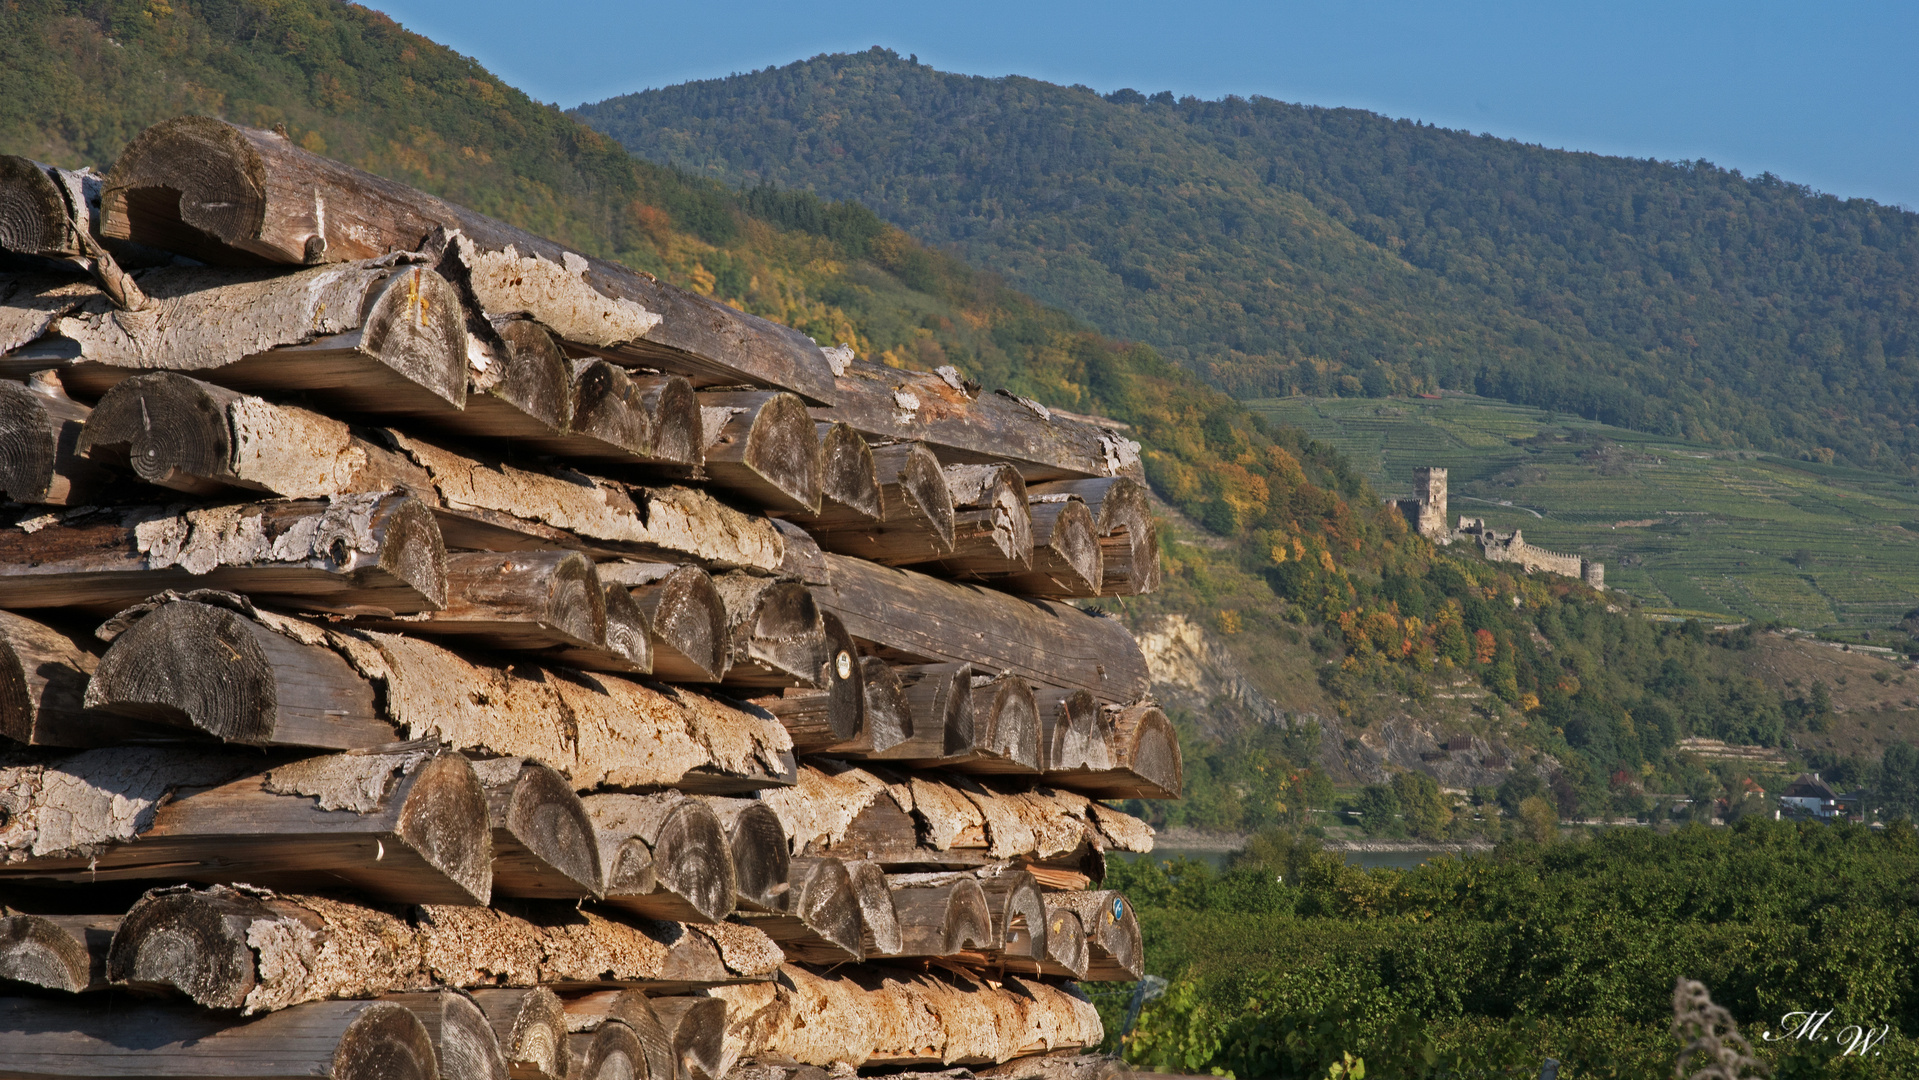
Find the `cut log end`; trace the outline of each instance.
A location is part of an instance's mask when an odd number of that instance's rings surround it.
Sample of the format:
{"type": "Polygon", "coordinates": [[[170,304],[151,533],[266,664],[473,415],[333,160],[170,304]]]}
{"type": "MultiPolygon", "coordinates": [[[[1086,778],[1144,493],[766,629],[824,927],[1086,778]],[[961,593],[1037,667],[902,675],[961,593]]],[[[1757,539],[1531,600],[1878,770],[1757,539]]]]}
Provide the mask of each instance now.
{"type": "Polygon", "coordinates": [[[62,257],[82,254],[81,241],[71,224],[66,198],[44,165],[19,156],[0,154],[0,250],[35,256],[62,257]]]}
{"type": "Polygon", "coordinates": [[[829,503],[876,522],[883,517],[884,511],[878,474],[872,451],[863,436],[849,425],[842,423],[818,424],[823,469],[822,493],[829,503]]]}
{"type": "Polygon", "coordinates": [[[492,847],[488,830],[473,828],[474,823],[487,820],[488,811],[485,792],[469,763],[455,754],[443,754],[423,764],[399,813],[397,834],[431,866],[464,889],[476,904],[486,904],[491,894],[492,847]]]}
{"type": "Polygon", "coordinates": [[[492,1025],[484,1012],[472,999],[461,993],[443,990],[436,992],[397,994],[383,1000],[404,1007],[422,1022],[434,1047],[439,1080],[509,1080],[507,1063],[492,1025]]]}
{"type": "Polygon", "coordinates": [[[331,1080],[441,1080],[458,1074],[443,1071],[427,1028],[411,1010],[388,1002],[375,1002],[368,1006],[341,1036],[333,1054],[331,1080]]]}
{"type": "Polygon", "coordinates": [[[541,763],[522,762],[514,778],[488,791],[494,837],[494,890],[506,895],[571,899],[601,894],[603,879],[598,837],[591,819],[571,784],[561,773],[541,763]]]}
{"type": "Polygon", "coordinates": [[[480,989],[471,991],[472,997],[491,1023],[512,1080],[563,1080],[568,1063],[566,1016],[562,1001],[549,988],[526,989],[480,989]]]}
{"type": "Polygon", "coordinates": [[[85,461],[76,459],[76,444],[87,409],[65,398],[19,383],[0,381],[0,497],[26,504],[70,504],[75,497],[101,485],[105,478],[85,461]]]}
{"type": "Polygon", "coordinates": [[[756,392],[704,392],[699,397],[708,435],[704,453],[706,468],[712,483],[737,492],[773,510],[818,514],[821,508],[822,486],[822,456],[814,424],[803,401],[793,394],[756,392]]]}
{"type": "Polygon", "coordinates": [[[213,1009],[239,1009],[257,982],[256,958],[247,938],[251,928],[278,922],[281,917],[256,896],[221,887],[202,890],[156,889],[134,905],[116,932],[108,958],[107,975],[112,984],[177,994],[203,1007],[213,1009]]]}
{"type": "Polygon", "coordinates": [[[0,980],[48,990],[77,993],[88,989],[92,981],[92,955],[85,942],[66,928],[43,916],[20,914],[0,918],[0,980]]]}
{"type": "Polygon", "coordinates": [[[241,395],[168,371],[131,376],[110,389],[96,405],[78,441],[77,452],[95,460],[128,467],[144,481],[155,485],[195,494],[210,494],[234,486],[251,486],[232,482],[233,441],[228,409],[241,395]]]}
{"type": "Polygon", "coordinates": [[[740,906],[753,910],[774,911],[784,904],[790,870],[789,842],[784,827],[776,813],[763,803],[754,802],[740,809],[734,820],[730,836],[740,906]]]}
{"type": "Polygon", "coordinates": [[[675,1061],[685,1072],[686,1080],[722,1080],[728,1060],[726,1044],[727,1026],[726,1002],[718,998],[670,997],[655,999],[652,1003],[672,1048],[675,1061]]]}
{"type": "Polygon", "coordinates": [[[731,664],[726,605],[708,572],[696,566],[686,565],[674,569],[658,581],[632,589],[630,595],[648,621],[654,675],[676,681],[717,682],[726,674],[731,664]]]}

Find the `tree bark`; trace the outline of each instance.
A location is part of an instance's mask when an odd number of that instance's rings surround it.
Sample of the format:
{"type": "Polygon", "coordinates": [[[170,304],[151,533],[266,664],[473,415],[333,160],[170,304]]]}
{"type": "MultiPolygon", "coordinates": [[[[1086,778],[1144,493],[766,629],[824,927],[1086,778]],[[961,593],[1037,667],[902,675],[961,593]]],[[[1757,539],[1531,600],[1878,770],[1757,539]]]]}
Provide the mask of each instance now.
{"type": "Polygon", "coordinates": [[[15,608],[76,607],[98,612],[111,612],[172,587],[225,589],[282,601],[310,611],[410,613],[438,609],[446,599],[445,547],[430,510],[405,496],[368,494],[313,501],[225,506],[178,511],[147,507],[104,510],[55,524],[33,518],[0,530],[0,588],[15,608]]]}
{"type": "Polygon", "coordinates": [[[1062,599],[1100,596],[1103,578],[1101,542],[1091,513],[1085,504],[1077,499],[1037,497],[1030,504],[1032,539],[1032,560],[1030,569],[1007,573],[984,573],[979,575],[1007,591],[1023,595],[1062,599]]]}
{"type": "Polygon", "coordinates": [[[1031,775],[1041,772],[1042,762],[1039,713],[1034,688],[1024,679],[1010,675],[994,677],[976,675],[973,679],[972,697],[975,744],[973,752],[940,762],[941,767],[976,775],[1031,775]]]}
{"type": "Polygon", "coordinates": [[[790,876],[790,847],[784,826],[777,814],[759,800],[709,796],[702,799],[717,815],[726,829],[734,866],[737,908],[750,912],[774,912],[785,908],[790,876]]]}
{"type": "Polygon", "coordinates": [[[646,843],[652,858],[652,887],[647,891],[627,890],[610,885],[604,898],[606,904],[654,918],[716,923],[734,911],[738,891],[732,851],[725,826],[706,803],[671,792],[652,796],[605,794],[587,796],[583,801],[603,844],[635,837],[646,843]]]}
{"type": "Polygon", "coordinates": [[[1107,768],[1070,769],[1047,773],[1048,782],[1100,799],[1179,799],[1183,781],[1183,763],[1176,733],[1162,710],[1149,702],[1121,708],[1108,707],[1102,711],[1100,729],[1110,733],[1111,763],[1107,768]]]}
{"type": "Polygon", "coordinates": [[[1092,480],[1053,482],[1029,488],[1030,495],[1041,498],[1060,495],[1082,498],[1095,517],[1102,554],[1102,595],[1139,595],[1158,591],[1162,578],[1159,543],[1151,512],[1150,496],[1145,484],[1130,475],[1092,480]]]}
{"type": "Polygon", "coordinates": [[[719,682],[731,666],[726,605],[711,577],[699,566],[664,564],[609,564],[600,570],[619,587],[630,587],[629,594],[644,620],[651,648],[653,676],[668,681],[719,682]]]}
{"type": "Polygon", "coordinates": [[[996,947],[992,916],[985,896],[977,880],[968,875],[948,873],[887,874],[901,934],[901,946],[895,957],[953,957],[965,951],[982,951],[996,947]]]}
{"type": "Polygon", "coordinates": [[[568,780],[550,767],[521,758],[500,758],[473,763],[487,794],[489,828],[492,832],[494,889],[499,895],[536,898],[577,899],[600,896],[604,886],[596,826],[568,780]]]}
{"type": "Polygon", "coordinates": [[[396,1003],[377,1001],[315,1002],[268,1016],[239,1021],[188,1007],[151,1003],[136,1008],[102,1009],[92,1002],[0,997],[0,1032],[5,1034],[8,1074],[20,1077],[132,1077],[239,1080],[438,1080],[459,1074],[443,1071],[429,1033],[413,1012],[396,1003]]]}
{"type": "Polygon", "coordinates": [[[947,464],[1013,463],[1029,483],[1140,474],[1139,446],[1116,431],[1026,403],[1006,392],[977,395],[937,375],[899,370],[856,360],[834,381],[838,399],[834,407],[813,409],[816,420],[845,422],[870,439],[923,441],[947,464]]]}
{"type": "Polygon", "coordinates": [[[822,515],[836,510],[877,522],[884,517],[884,505],[874,453],[864,438],[850,426],[840,423],[820,423],[816,425],[822,461],[822,515]]]}
{"type": "Polygon", "coordinates": [[[23,745],[82,747],[123,740],[137,731],[137,725],[116,723],[109,717],[89,715],[84,704],[89,681],[97,667],[96,644],[9,612],[0,612],[0,736],[23,745]]]}
{"type": "Polygon", "coordinates": [[[820,606],[840,617],[853,637],[892,659],[913,663],[965,662],[986,673],[1012,673],[1036,683],[1086,690],[1100,700],[1117,703],[1136,701],[1146,692],[1150,679],[1136,641],[1117,620],[1095,616],[1058,602],[1015,598],[991,589],[950,583],[909,571],[875,566],[842,556],[826,555],[833,583],[812,590],[820,606]]]}
{"type": "Polygon", "coordinates": [[[438,1060],[440,1080],[508,1080],[508,1067],[502,1048],[486,1015],[474,1001],[457,990],[432,991],[391,995],[382,1000],[399,1005],[413,1013],[426,1029],[438,1060]]]}
{"type": "Polygon", "coordinates": [[[1139,928],[1131,905],[1118,891],[1097,891],[1050,893],[1047,898],[1051,905],[1071,910],[1078,914],[1087,933],[1088,951],[1088,972],[1085,977],[1091,981],[1137,981],[1143,972],[1143,953],[1139,928]]]}
{"type": "Polygon", "coordinates": [[[106,961],[111,938],[121,919],[115,915],[37,914],[15,912],[0,916],[0,980],[47,990],[76,993],[107,988],[106,961]]]}
{"type": "Polygon", "coordinates": [[[687,1080],[723,1080],[730,1062],[725,1039],[727,1027],[726,1005],[723,1000],[709,997],[662,997],[651,1002],[672,1048],[674,1060],[680,1064],[687,1080]]]}
{"type": "Polygon", "coordinates": [[[84,459],[75,449],[90,410],[67,396],[55,372],[38,372],[26,383],[0,382],[0,497],[19,503],[64,506],[85,505],[109,493],[114,479],[111,471],[84,459]]]}
{"type": "Polygon", "coordinates": [[[723,683],[730,686],[765,688],[800,686],[829,689],[835,656],[830,652],[820,609],[806,586],[735,571],[713,579],[727,613],[731,661],[723,683]]]}
{"type": "Polygon", "coordinates": [[[828,504],[818,515],[792,514],[788,519],[802,526],[826,550],[891,565],[903,560],[922,561],[953,552],[956,511],[951,490],[934,454],[920,443],[873,444],[870,448],[878,486],[881,511],[878,521],[850,507],[828,504]]]}
{"type": "Polygon", "coordinates": [[[824,462],[814,425],[802,401],[793,394],[762,391],[703,391],[699,393],[704,439],[704,471],[710,483],[769,510],[819,514],[821,507],[824,462]]]}
{"type": "Polygon", "coordinates": [[[812,857],[792,861],[786,902],[778,913],[743,913],[740,918],[778,942],[790,958],[826,964],[859,960],[861,939],[861,907],[847,868],[839,859],[812,857]]]}
{"type": "Polygon", "coordinates": [[[895,667],[911,719],[911,736],[890,748],[858,755],[873,761],[895,761],[913,765],[929,766],[945,758],[971,754],[975,740],[971,666],[963,663],[895,667]]]}
{"type": "Polygon", "coordinates": [[[57,367],[70,392],[97,397],[123,378],[153,370],[177,371],[239,391],[275,395],[298,391],[341,411],[364,416],[434,417],[462,409],[467,385],[467,339],[459,293],[427,267],[361,263],[276,275],[203,268],[163,267],[134,275],[150,302],[142,311],[121,311],[102,295],[76,303],[44,329],[42,339],[0,360],[0,374],[16,377],[40,368],[57,367]]]}
{"type": "Polygon", "coordinates": [[[524,311],[566,339],[613,359],[685,373],[703,385],[769,384],[821,403],[833,400],[831,368],[818,346],[802,334],[601,260],[582,257],[558,245],[408,187],[303,151],[281,136],[200,117],[184,117],[147,128],[122,154],[103,187],[103,235],[138,240],[213,262],[298,264],[366,258],[421,248],[438,229],[463,233],[451,246],[482,309],[492,315],[524,311]]]}
{"type": "Polygon", "coordinates": [[[242,881],[289,887],[354,887],[374,896],[412,903],[486,903],[491,891],[491,854],[483,790],[465,758],[401,743],[385,752],[341,754],[292,762],[258,773],[257,759],[138,747],[95,750],[48,762],[9,764],[2,769],[8,825],[0,841],[0,880],[16,882],[178,880],[224,883],[242,881]]]}
{"type": "Polygon", "coordinates": [[[502,1051],[511,1080],[564,1080],[567,1064],[565,1015],[559,997],[544,987],[528,989],[476,989],[469,992],[491,1025],[502,1051]]]}

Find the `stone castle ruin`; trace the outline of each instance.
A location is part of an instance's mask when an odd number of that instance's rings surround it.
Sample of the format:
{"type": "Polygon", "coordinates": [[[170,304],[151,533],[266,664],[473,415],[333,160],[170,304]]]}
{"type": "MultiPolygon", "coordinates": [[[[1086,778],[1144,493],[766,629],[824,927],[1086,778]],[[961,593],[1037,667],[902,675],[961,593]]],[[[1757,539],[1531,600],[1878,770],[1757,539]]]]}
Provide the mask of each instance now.
{"type": "Polygon", "coordinates": [[[1481,518],[1460,516],[1455,524],[1450,524],[1448,514],[1447,469],[1421,466],[1414,471],[1414,496],[1394,503],[1410,526],[1421,535],[1442,544],[1464,541],[1477,542],[1487,561],[1518,564],[1528,572],[1545,571],[1579,579],[1596,589],[1604,589],[1604,563],[1579,556],[1550,551],[1530,544],[1518,528],[1503,533],[1493,529],[1481,518]]]}

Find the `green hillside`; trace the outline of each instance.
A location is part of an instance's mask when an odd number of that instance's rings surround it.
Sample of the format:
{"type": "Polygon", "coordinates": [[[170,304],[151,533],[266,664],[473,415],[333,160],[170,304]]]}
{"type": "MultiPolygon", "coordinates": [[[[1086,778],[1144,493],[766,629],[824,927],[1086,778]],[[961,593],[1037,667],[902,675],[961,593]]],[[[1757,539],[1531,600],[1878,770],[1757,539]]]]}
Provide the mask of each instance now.
{"type": "Polygon", "coordinates": [[[739,184],[768,181],[865,203],[924,241],[946,245],[1108,332],[1149,343],[1238,396],[1375,396],[1444,387],[1567,412],[1627,428],[1724,447],[1755,447],[1904,473],[1919,465],[1919,215],[1861,200],[1840,201],[1768,175],[1749,179],[1702,162],[1672,164],[1557,151],[1348,110],[1233,98],[1213,102],[1063,87],[1019,77],[989,79],[943,73],[879,49],[611,99],[575,113],[645,157],[739,184]]]}
{"type": "Polygon", "coordinates": [[[1412,470],[1421,464],[1447,467],[1454,515],[1480,516],[1499,529],[1519,528],[1538,546],[1603,559],[1609,585],[1637,598],[1650,609],[1787,623],[1805,628],[1885,627],[1919,604],[1919,484],[1872,472],[1664,438],[1485,398],[1447,395],[1438,399],[1266,399],[1248,403],[1257,413],[1338,447],[1379,491],[1409,493],[1412,470]]]}

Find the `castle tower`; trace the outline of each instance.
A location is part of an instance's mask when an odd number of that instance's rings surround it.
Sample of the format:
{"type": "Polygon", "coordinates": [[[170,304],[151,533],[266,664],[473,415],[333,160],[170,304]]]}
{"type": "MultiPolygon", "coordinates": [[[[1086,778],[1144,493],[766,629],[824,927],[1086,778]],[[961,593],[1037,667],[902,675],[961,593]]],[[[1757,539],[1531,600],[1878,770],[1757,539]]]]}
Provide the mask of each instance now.
{"type": "Polygon", "coordinates": [[[1434,467],[1419,467],[1414,470],[1414,489],[1417,515],[1412,522],[1419,533],[1430,538],[1443,540],[1450,537],[1451,527],[1448,512],[1447,469],[1434,467]]]}

